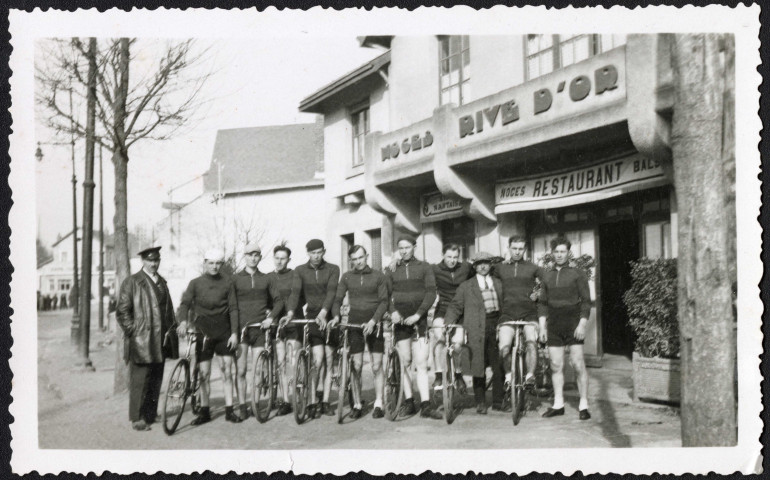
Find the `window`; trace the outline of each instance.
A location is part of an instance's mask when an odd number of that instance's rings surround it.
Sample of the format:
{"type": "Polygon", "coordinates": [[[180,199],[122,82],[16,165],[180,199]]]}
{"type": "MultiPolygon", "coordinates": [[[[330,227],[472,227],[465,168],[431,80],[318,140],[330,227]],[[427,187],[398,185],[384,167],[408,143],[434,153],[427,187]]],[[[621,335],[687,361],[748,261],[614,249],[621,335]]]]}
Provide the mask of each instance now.
{"type": "Polygon", "coordinates": [[[71,285],[71,281],[69,279],[65,279],[63,280],[59,280],[58,283],[58,290],[61,292],[68,292],[70,289],[71,285]]]}
{"type": "Polygon", "coordinates": [[[62,251],[61,253],[60,251],[60,262],[62,263],[66,263],[68,260],[68,256],[66,251],[62,251]]]}
{"type": "Polygon", "coordinates": [[[664,258],[672,258],[671,243],[671,228],[670,221],[660,221],[658,222],[646,223],[644,226],[644,256],[651,259],[664,258]]]}
{"type": "Polygon", "coordinates": [[[443,36],[439,38],[440,105],[445,105],[451,103],[462,105],[470,100],[471,96],[470,89],[470,61],[469,36],[443,36]]]}
{"type": "Polygon", "coordinates": [[[540,34],[528,34],[526,44],[526,63],[527,81],[549,73],[555,70],[580,62],[600,53],[608,51],[626,43],[626,35],[602,34],[578,34],[562,35],[540,34]]]}
{"type": "Polygon", "coordinates": [[[54,292],[55,290],[55,280],[53,279],[49,279],[49,286],[48,291],[50,292],[54,292]]]}
{"type": "Polygon", "coordinates": [[[366,232],[370,238],[371,245],[370,260],[372,269],[377,270],[382,270],[382,254],[381,233],[380,229],[372,230],[366,232]]]}
{"type": "Polygon", "coordinates": [[[364,140],[366,135],[370,132],[369,110],[368,105],[367,107],[361,108],[351,113],[353,144],[353,166],[358,166],[364,163],[365,152],[364,148],[365,148],[364,140]]]}
{"type": "Polygon", "coordinates": [[[354,235],[352,234],[340,235],[341,241],[341,269],[343,273],[350,269],[349,260],[349,256],[348,252],[350,248],[354,245],[354,235]]]}
{"type": "Polygon", "coordinates": [[[460,247],[460,261],[467,260],[475,254],[476,250],[476,225],[473,219],[466,217],[460,217],[441,221],[441,235],[443,245],[454,243],[460,247]]]}

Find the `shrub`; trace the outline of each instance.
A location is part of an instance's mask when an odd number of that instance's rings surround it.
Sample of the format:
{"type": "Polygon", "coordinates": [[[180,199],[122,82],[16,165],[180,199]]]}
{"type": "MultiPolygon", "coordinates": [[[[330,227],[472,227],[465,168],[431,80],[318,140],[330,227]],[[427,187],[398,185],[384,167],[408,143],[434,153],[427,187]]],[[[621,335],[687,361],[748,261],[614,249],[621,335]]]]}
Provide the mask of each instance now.
{"type": "Polygon", "coordinates": [[[628,311],[629,324],[637,336],[634,350],[646,357],[679,358],[679,329],[677,315],[677,259],[652,259],[643,258],[636,262],[631,262],[632,287],[624,294],[623,299],[628,311]]]}

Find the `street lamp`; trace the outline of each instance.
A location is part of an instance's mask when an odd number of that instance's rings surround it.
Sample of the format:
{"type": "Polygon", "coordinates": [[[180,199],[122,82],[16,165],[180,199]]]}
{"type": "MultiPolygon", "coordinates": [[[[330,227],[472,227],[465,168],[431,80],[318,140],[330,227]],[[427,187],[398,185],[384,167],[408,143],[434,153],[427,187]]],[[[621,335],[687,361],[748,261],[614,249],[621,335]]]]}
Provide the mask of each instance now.
{"type": "MultiPolygon", "coordinates": [[[[71,145],[72,180],[71,178],[72,187],[73,229],[72,228],[73,240],[73,283],[70,291],[76,295],[69,295],[72,300],[73,315],[71,321],[71,335],[70,340],[72,344],[77,344],[79,336],[80,317],[79,312],[79,303],[78,256],[77,239],[78,235],[77,228],[77,203],[76,199],[77,183],[75,164],[75,143],[74,132],[72,132],[70,142],[41,142],[46,145],[71,145]]],[[[42,162],[44,156],[42,151],[40,142],[38,142],[35,157],[38,162],[42,162]]],[[[71,91],[70,93],[70,103],[71,101],[71,91]]]]}

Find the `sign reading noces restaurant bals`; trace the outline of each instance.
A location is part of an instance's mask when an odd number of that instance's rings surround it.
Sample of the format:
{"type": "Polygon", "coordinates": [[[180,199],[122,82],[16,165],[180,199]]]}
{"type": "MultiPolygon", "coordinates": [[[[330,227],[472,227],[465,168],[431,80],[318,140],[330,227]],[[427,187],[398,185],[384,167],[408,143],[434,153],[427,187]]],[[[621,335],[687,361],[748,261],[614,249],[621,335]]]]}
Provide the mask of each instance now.
{"type": "MultiPolygon", "coordinates": [[[[535,176],[521,180],[502,182],[497,184],[495,193],[497,205],[508,204],[535,204],[543,201],[578,196],[601,191],[614,189],[624,186],[629,186],[655,179],[664,178],[663,168],[658,161],[646,158],[640,155],[636,155],[629,157],[608,161],[595,165],[574,170],[535,176]]],[[[575,203],[580,203],[579,199],[575,199],[575,203]]]]}
{"type": "Polygon", "coordinates": [[[421,223],[433,222],[450,218],[455,218],[462,215],[463,203],[459,200],[447,197],[437,191],[436,193],[426,194],[421,197],[421,208],[420,213],[421,219],[421,223]]]}

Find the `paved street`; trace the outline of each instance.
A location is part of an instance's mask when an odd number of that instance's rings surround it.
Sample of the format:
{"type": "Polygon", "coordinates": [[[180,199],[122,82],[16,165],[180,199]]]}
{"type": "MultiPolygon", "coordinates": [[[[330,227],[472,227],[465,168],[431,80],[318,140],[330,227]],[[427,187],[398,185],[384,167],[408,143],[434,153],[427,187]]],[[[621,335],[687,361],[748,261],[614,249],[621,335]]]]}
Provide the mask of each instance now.
{"type": "MultiPolygon", "coordinates": [[[[77,356],[69,343],[70,311],[40,313],[38,320],[38,345],[39,438],[41,448],[96,449],[340,449],[375,448],[379,449],[480,448],[493,449],[563,447],[671,447],[680,445],[680,420],[676,409],[630,402],[630,372],[614,371],[608,368],[591,369],[591,420],[582,422],[577,419],[577,391],[569,392],[566,416],[543,420],[538,414],[548,406],[548,400],[535,401],[518,426],[512,426],[510,414],[490,411],[490,415],[478,416],[473,409],[464,410],[453,424],[414,417],[391,423],[384,419],[376,420],[369,415],[345,425],[338,425],[335,417],[325,417],[297,426],[292,415],[272,419],[263,425],[252,419],[237,425],[225,423],[221,384],[216,371],[213,375],[213,422],[197,428],[186,426],[192,416],[187,412],[177,433],[169,438],[157,424],[148,432],[133,432],[127,419],[127,395],[111,395],[115,360],[114,344],[104,345],[103,341],[110,336],[93,329],[91,359],[96,369],[96,373],[81,373],[70,370],[77,356]]],[[[371,387],[372,379],[367,364],[364,382],[371,387]]],[[[166,365],[166,374],[170,373],[173,361],[166,365]]],[[[373,392],[369,390],[364,398],[373,399],[373,392]]],[[[91,323],[96,324],[97,320],[94,314],[91,323]]],[[[472,396],[464,400],[472,404],[472,396]]]]}

